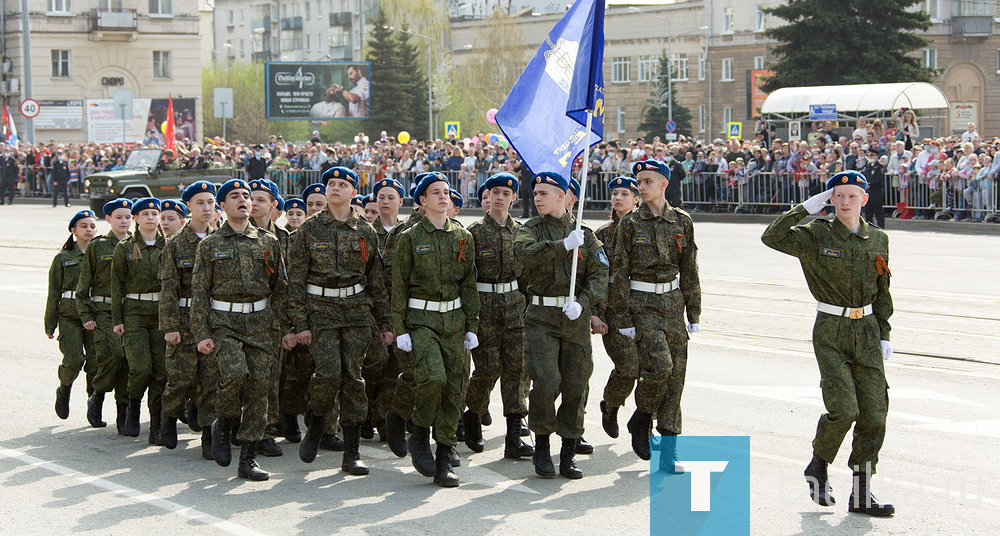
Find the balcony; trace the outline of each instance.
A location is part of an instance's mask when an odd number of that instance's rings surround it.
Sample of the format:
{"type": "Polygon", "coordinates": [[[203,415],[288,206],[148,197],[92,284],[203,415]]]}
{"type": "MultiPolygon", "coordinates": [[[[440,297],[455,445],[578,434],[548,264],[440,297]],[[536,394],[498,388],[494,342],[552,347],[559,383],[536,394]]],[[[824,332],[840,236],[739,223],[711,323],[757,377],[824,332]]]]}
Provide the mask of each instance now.
{"type": "Polygon", "coordinates": [[[329,26],[351,26],[353,19],[353,12],[338,12],[336,13],[329,13],[329,26]]]}
{"type": "Polygon", "coordinates": [[[287,31],[302,30],[303,26],[303,21],[302,17],[289,17],[281,20],[281,31],[287,31]]]}
{"type": "Polygon", "coordinates": [[[952,38],[964,39],[971,38],[979,38],[984,39],[992,36],[992,17],[988,16],[959,16],[952,19],[952,38]]]}
{"type": "Polygon", "coordinates": [[[270,19],[271,18],[267,17],[262,19],[253,19],[251,22],[251,31],[254,32],[270,33],[272,24],[270,19]]]}
{"type": "Polygon", "coordinates": [[[138,35],[137,15],[135,9],[117,10],[95,9],[91,12],[89,32],[93,41],[133,41],[137,39],[138,35]]]}

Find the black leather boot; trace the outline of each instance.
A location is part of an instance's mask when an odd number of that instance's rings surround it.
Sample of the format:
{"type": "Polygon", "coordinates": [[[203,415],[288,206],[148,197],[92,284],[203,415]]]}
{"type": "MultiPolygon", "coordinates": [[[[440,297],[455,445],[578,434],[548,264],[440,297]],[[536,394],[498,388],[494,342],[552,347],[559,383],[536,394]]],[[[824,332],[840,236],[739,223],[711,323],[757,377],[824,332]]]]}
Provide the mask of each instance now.
{"type": "Polygon", "coordinates": [[[232,419],[219,416],[213,423],[210,431],[212,443],[212,454],[213,458],[218,465],[224,467],[228,467],[232,461],[231,446],[232,419]]]}
{"type": "Polygon", "coordinates": [[[277,443],[274,438],[265,438],[257,444],[256,451],[259,454],[268,457],[275,457],[282,456],[283,452],[281,448],[277,443]]]}
{"type": "Polygon", "coordinates": [[[116,424],[118,435],[125,435],[125,424],[127,420],[127,413],[128,403],[124,402],[116,402],[116,424]]]}
{"type": "Polygon", "coordinates": [[[435,484],[445,488],[457,487],[459,484],[459,480],[452,469],[451,458],[451,453],[452,447],[438,443],[436,450],[436,454],[435,465],[436,469],[433,480],[435,484]]]}
{"type": "Polygon", "coordinates": [[[529,437],[530,435],[530,431],[527,424],[526,420],[522,416],[521,421],[521,437],[529,437]]]}
{"type": "Polygon", "coordinates": [[[894,515],[895,510],[892,504],[888,504],[880,503],[871,492],[871,488],[870,481],[871,475],[865,471],[853,473],[853,487],[851,495],[849,499],[849,512],[861,513],[872,516],[879,517],[886,517],[894,515]]]}
{"type": "Polygon", "coordinates": [[[485,444],[483,438],[480,417],[471,410],[466,410],[462,417],[462,423],[464,426],[464,442],[471,451],[478,453],[484,452],[485,444]]]}
{"type": "Polygon", "coordinates": [[[161,417],[160,422],[160,439],[164,447],[168,449],[175,449],[178,443],[177,428],[177,423],[178,419],[169,415],[164,412],[161,417]]]}
{"type": "Polygon", "coordinates": [[[312,463],[315,459],[318,453],[320,443],[323,438],[323,432],[325,416],[320,416],[312,415],[310,411],[307,418],[308,424],[307,431],[299,447],[299,455],[301,460],[306,463],[312,463]]]}
{"type": "Polygon", "coordinates": [[[87,419],[91,426],[95,428],[102,428],[107,426],[107,424],[102,418],[103,405],[105,397],[105,393],[101,392],[95,392],[88,398],[87,413],[87,419]]]}
{"type": "Polygon", "coordinates": [[[201,454],[204,459],[209,460],[213,460],[212,439],[211,426],[202,429],[201,435],[201,454]]]}
{"type": "Polygon", "coordinates": [[[202,428],[198,421],[199,408],[194,402],[193,400],[187,400],[187,421],[186,423],[190,430],[196,433],[202,432],[202,428]]]}
{"type": "Polygon", "coordinates": [[[816,503],[822,506],[833,506],[836,502],[829,484],[828,477],[828,463],[814,454],[813,458],[806,468],[804,474],[809,488],[810,498],[816,503]]]}
{"type": "Polygon", "coordinates": [[[385,423],[387,438],[387,443],[390,449],[396,456],[401,458],[407,456],[406,425],[405,420],[394,412],[393,410],[389,410],[385,416],[385,423]]]}
{"type": "Polygon", "coordinates": [[[588,442],[581,436],[576,442],[576,449],[575,453],[579,455],[589,455],[593,453],[594,449],[593,445],[588,442]]]}
{"type": "Polygon", "coordinates": [[[124,427],[124,435],[131,437],[138,437],[140,432],[139,418],[140,412],[141,399],[137,399],[129,398],[124,427]]]}
{"type": "Polygon", "coordinates": [[[279,413],[279,428],[281,431],[281,435],[290,443],[299,443],[302,438],[301,431],[299,427],[297,416],[284,413],[279,413]]]}
{"type": "MultiPolygon", "coordinates": [[[[359,436],[364,439],[369,440],[374,439],[374,428],[371,422],[366,420],[359,427],[359,436]]],[[[345,444],[346,442],[346,436],[345,438],[345,444]]]]}
{"type": "Polygon", "coordinates": [[[640,459],[647,461],[651,458],[650,447],[650,442],[651,424],[652,418],[651,414],[646,413],[636,410],[626,425],[632,437],[631,442],[633,450],[640,459]]]}
{"type": "Polygon", "coordinates": [[[255,459],[256,457],[257,442],[245,442],[241,447],[238,469],[238,477],[248,479],[252,481],[265,481],[269,479],[269,473],[260,469],[255,459]]]}
{"type": "Polygon", "coordinates": [[[148,441],[149,445],[163,445],[160,435],[162,410],[159,408],[150,408],[149,413],[150,423],[148,441]]]}
{"type": "Polygon", "coordinates": [[[414,430],[407,440],[407,445],[414,468],[421,474],[426,477],[431,477],[435,475],[435,459],[431,451],[429,441],[430,429],[414,425],[414,430]]]}
{"type": "Polygon", "coordinates": [[[346,425],[341,428],[343,428],[345,447],[342,463],[342,470],[352,475],[359,476],[369,474],[369,469],[361,460],[359,450],[360,429],[358,425],[346,425]]]}
{"type": "Polygon", "coordinates": [[[488,409],[481,415],[480,419],[483,426],[488,426],[492,425],[493,421],[492,417],[488,409]]]}
{"type": "Polygon", "coordinates": [[[344,440],[340,438],[337,434],[324,434],[320,443],[319,447],[325,450],[340,452],[345,451],[345,445],[344,440]]]}
{"type": "Polygon", "coordinates": [[[513,459],[519,459],[523,457],[533,456],[534,450],[531,446],[526,444],[521,438],[521,417],[517,415],[511,415],[506,417],[507,425],[507,432],[505,438],[504,458],[513,459]]]}
{"type": "Polygon", "coordinates": [[[551,458],[550,449],[550,435],[545,435],[537,434],[532,461],[537,475],[543,478],[551,478],[555,476],[555,469],[551,458]]]}
{"type": "Polygon", "coordinates": [[[454,468],[461,467],[461,458],[456,448],[454,447],[450,447],[451,457],[451,466],[454,468]]]}
{"type": "Polygon", "coordinates": [[[230,423],[230,430],[231,430],[229,438],[232,445],[235,446],[241,446],[241,442],[238,440],[237,435],[240,427],[241,421],[241,417],[229,418],[228,420],[230,423]]]}
{"type": "Polygon", "coordinates": [[[560,452],[559,474],[570,479],[579,479],[583,477],[583,472],[576,466],[574,457],[577,449],[577,439],[573,438],[562,438],[562,446],[560,452]]]}
{"type": "Polygon", "coordinates": [[[620,432],[617,418],[619,407],[609,407],[604,399],[600,403],[600,408],[602,416],[602,425],[606,433],[612,438],[618,438],[620,432]]]}
{"type": "Polygon", "coordinates": [[[60,385],[56,391],[55,411],[58,417],[64,420],[68,418],[69,414],[69,405],[71,386],[60,385]]]}

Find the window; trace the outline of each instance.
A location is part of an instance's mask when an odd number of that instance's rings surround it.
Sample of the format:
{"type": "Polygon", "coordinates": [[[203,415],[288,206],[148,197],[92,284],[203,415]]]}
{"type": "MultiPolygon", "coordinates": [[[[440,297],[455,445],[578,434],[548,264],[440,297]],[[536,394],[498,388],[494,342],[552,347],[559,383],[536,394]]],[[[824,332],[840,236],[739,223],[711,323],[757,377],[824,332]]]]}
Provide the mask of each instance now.
{"type": "Polygon", "coordinates": [[[48,4],[49,12],[66,13],[71,12],[71,0],[49,0],[48,4]]]}
{"type": "Polygon", "coordinates": [[[732,33],[734,30],[734,7],[727,7],[724,9],[723,20],[723,33],[732,33]]]}
{"type": "Polygon", "coordinates": [[[659,59],[654,56],[640,56],[638,65],[639,69],[638,77],[640,82],[649,82],[655,79],[657,75],[659,59]]]}
{"type": "Polygon", "coordinates": [[[245,41],[244,39],[240,39],[239,44],[239,48],[238,52],[241,57],[245,57],[245,41]]]}
{"type": "Polygon", "coordinates": [[[924,11],[927,12],[931,20],[934,21],[940,20],[939,12],[940,4],[939,0],[924,0],[924,11]]]}
{"type": "Polygon", "coordinates": [[[305,1],[305,18],[307,19],[311,18],[312,14],[312,7],[311,2],[307,1],[306,3],[305,1]]]}
{"type": "Polygon", "coordinates": [[[245,10],[242,9],[238,12],[240,13],[239,20],[240,25],[243,26],[245,23],[245,10]]]}
{"type": "Polygon", "coordinates": [[[688,81],[688,59],[685,57],[674,56],[671,60],[672,81],[688,81]]]}
{"type": "Polygon", "coordinates": [[[235,17],[234,10],[230,9],[229,11],[228,9],[227,20],[227,25],[229,26],[233,26],[234,24],[235,17]]]}
{"type": "Polygon", "coordinates": [[[733,118],[733,107],[725,107],[723,111],[723,122],[724,128],[728,129],[728,123],[732,122],[733,118]]]}
{"type": "Polygon", "coordinates": [[[698,60],[698,80],[705,80],[706,76],[706,57],[704,54],[700,54],[698,60]]]}
{"type": "Polygon", "coordinates": [[[101,0],[98,2],[99,10],[106,11],[119,12],[123,10],[123,0],[101,0]]]}
{"type": "Polygon", "coordinates": [[[937,69],[937,49],[927,48],[929,49],[923,49],[923,66],[932,69],[937,69]]]}
{"type": "Polygon", "coordinates": [[[754,69],[764,69],[765,67],[765,61],[764,56],[754,56],[753,61],[754,69]]]}
{"type": "Polygon", "coordinates": [[[732,66],[733,58],[723,58],[721,62],[721,77],[720,81],[733,81],[733,77],[732,66]]]}
{"type": "Polygon", "coordinates": [[[617,133],[625,133],[625,106],[618,106],[617,111],[617,133]]]}
{"type": "Polygon", "coordinates": [[[766,28],[766,22],[765,14],[761,7],[757,5],[755,13],[755,32],[763,32],[766,28]]]}
{"type": "Polygon", "coordinates": [[[631,58],[627,57],[614,57],[612,60],[612,83],[626,83],[630,82],[630,68],[631,58]]]}
{"type": "Polygon", "coordinates": [[[170,78],[171,74],[170,67],[170,51],[153,51],[153,78],[170,78]]]}
{"type": "Polygon", "coordinates": [[[1000,73],[1000,49],[998,49],[997,52],[997,65],[996,69],[997,73],[1000,73]]]}
{"type": "Polygon", "coordinates": [[[149,11],[150,15],[172,15],[172,0],[149,0],[149,11]]]}
{"type": "Polygon", "coordinates": [[[70,50],[51,50],[52,72],[52,78],[68,78],[71,76],[70,71],[70,50]]]}
{"type": "Polygon", "coordinates": [[[305,49],[306,51],[311,50],[312,41],[311,40],[311,34],[307,34],[305,35],[306,39],[305,44],[306,42],[305,49]]]}
{"type": "Polygon", "coordinates": [[[704,132],[706,129],[706,105],[702,104],[698,106],[698,118],[699,132],[704,132]]]}

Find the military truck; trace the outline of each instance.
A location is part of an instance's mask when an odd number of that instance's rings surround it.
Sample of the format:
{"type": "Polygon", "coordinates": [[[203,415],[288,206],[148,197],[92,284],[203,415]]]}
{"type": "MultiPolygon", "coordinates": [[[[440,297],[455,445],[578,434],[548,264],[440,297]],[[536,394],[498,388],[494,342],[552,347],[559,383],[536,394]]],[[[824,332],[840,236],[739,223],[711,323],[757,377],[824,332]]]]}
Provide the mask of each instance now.
{"type": "Polygon", "coordinates": [[[199,180],[205,180],[220,185],[234,176],[236,170],[229,168],[218,168],[194,170],[178,170],[162,169],[162,148],[138,148],[131,151],[122,169],[95,173],[86,177],[84,183],[90,197],[90,207],[100,217],[104,217],[101,209],[106,202],[121,197],[134,200],[145,197],[155,197],[160,199],[179,198],[184,187],[199,180]]]}

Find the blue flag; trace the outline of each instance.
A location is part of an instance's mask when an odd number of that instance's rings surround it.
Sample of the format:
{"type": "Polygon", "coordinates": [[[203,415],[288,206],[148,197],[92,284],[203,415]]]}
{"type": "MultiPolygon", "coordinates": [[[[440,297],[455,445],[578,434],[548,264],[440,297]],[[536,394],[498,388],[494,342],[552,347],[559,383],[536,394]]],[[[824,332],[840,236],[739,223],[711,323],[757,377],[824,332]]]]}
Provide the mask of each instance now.
{"type": "Polygon", "coordinates": [[[603,73],[605,0],[577,0],[554,26],[515,84],[496,114],[496,123],[532,173],[551,171],[570,177],[574,159],[585,149],[585,142],[592,146],[600,142],[603,136],[604,110],[604,84],[603,73]],[[586,132],[587,113],[593,113],[590,136],[586,132]]]}

